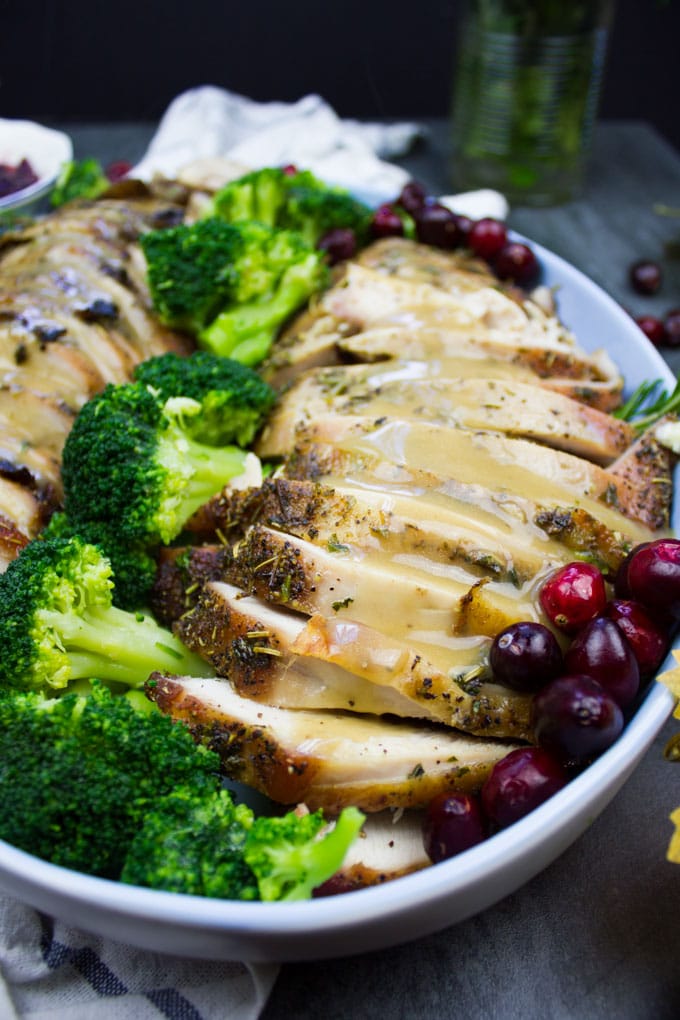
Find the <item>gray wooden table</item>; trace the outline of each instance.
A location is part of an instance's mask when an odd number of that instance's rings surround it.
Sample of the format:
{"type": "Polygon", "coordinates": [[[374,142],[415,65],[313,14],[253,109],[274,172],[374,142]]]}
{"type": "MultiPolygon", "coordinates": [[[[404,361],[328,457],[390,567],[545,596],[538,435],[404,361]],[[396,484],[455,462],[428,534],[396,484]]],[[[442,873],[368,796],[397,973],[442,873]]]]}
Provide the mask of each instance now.
{"type": "MultiPolygon", "coordinates": [[[[680,868],[664,859],[671,830],[668,815],[680,802],[680,768],[663,759],[663,745],[680,725],[669,722],[623,790],[583,837],[556,862],[518,892],[473,919],[416,942],[370,954],[320,962],[284,965],[262,1020],[354,1020],[358,1018],[492,1020],[675,1020],[680,1016],[680,868]]],[[[516,209],[511,213],[510,225],[580,267],[633,314],[658,313],[680,305],[680,261],[664,260],[665,281],[660,295],[640,299],[627,285],[627,267],[638,257],[662,258],[665,243],[680,236],[680,220],[658,215],[656,204],[680,208],[680,156],[644,123],[601,124],[596,137],[587,193],[581,201],[549,210],[516,209]]],[[[97,155],[105,161],[142,156],[152,126],[123,124],[109,127],[68,125],[78,156],[97,155]]],[[[446,124],[432,121],[427,140],[402,163],[435,192],[449,191],[446,124]]],[[[676,373],[680,368],[680,350],[666,354],[676,373]]]]}

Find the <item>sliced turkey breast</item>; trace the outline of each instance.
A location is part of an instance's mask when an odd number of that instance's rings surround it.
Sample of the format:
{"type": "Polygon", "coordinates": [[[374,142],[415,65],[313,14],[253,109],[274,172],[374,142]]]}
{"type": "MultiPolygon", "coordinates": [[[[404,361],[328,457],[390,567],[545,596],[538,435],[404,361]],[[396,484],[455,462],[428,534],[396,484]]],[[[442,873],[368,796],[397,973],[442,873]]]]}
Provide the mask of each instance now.
{"type": "Polygon", "coordinates": [[[477,791],[495,763],[520,744],[472,737],[451,729],[350,714],[304,710],[277,709],[239,696],[226,681],[151,675],[146,692],[164,713],[186,722],[197,738],[206,741],[221,757],[227,774],[283,804],[305,803],[312,811],[321,808],[333,815],[352,804],[369,813],[391,807],[422,807],[443,790],[477,791]]]}

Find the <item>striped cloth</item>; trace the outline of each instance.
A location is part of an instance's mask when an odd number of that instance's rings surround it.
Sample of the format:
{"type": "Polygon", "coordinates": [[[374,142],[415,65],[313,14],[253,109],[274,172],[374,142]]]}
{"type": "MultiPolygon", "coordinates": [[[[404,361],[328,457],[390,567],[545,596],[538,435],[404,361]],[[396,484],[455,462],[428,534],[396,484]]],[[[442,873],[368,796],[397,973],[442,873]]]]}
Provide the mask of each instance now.
{"type": "Polygon", "coordinates": [[[67,927],[10,898],[0,896],[0,1020],[90,1020],[96,1016],[98,1020],[219,1020],[254,1020],[261,1014],[279,969],[275,964],[248,964],[227,961],[209,962],[167,956],[126,946],[67,927]]]}

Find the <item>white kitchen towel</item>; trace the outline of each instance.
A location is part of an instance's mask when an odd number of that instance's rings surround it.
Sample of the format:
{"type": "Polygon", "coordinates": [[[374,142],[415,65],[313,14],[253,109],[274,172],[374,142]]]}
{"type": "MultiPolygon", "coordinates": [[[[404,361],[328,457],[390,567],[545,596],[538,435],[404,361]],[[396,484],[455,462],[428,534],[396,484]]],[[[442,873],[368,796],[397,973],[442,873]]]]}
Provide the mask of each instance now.
{"type": "Polygon", "coordinates": [[[386,160],[406,153],[423,130],[414,123],[379,124],[343,119],[318,95],[310,94],[293,103],[273,102],[260,103],[224,89],[208,85],[190,89],[172,100],[144,157],[134,170],[136,176],[147,179],[157,172],[170,176],[184,166],[200,158],[223,157],[249,168],[292,164],[311,170],[327,182],[352,189],[378,201],[397,195],[409,176],[406,171],[386,160]]]}
{"type": "Polygon", "coordinates": [[[226,961],[213,962],[174,957],[140,950],[78,931],[50,919],[8,897],[0,896],[0,1020],[119,1020],[255,1020],[261,1013],[279,970],[275,964],[248,964],[226,961]]]}
{"type": "MultiPolygon", "coordinates": [[[[293,103],[273,102],[261,103],[218,87],[206,85],[193,88],[177,96],[168,107],[143,158],[134,169],[134,175],[148,181],[157,173],[171,177],[184,167],[199,160],[217,157],[229,160],[244,170],[291,164],[311,170],[325,181],[349,189],[372,205],[395,198],[410,176],[406,170],[388,161],[406,154],[424,131],[422,126],[408,122],[382,124],[343,119],[318,95],[310,94],[293,103]]],[[[442,197],[441,201],[455,211],[476,219],[485,216],[506,219],[509,205],[503,195],[489,189],[476,191],[442,197]]]]}

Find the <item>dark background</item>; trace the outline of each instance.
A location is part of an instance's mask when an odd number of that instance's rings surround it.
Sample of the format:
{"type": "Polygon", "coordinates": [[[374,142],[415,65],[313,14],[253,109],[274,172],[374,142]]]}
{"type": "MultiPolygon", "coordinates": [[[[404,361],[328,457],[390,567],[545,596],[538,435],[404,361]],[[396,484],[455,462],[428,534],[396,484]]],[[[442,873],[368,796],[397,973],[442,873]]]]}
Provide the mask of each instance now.
{"type": "MultiPolygon", "coordinates": [[[[373,0],[240,0],[236,3],[216,0],[117,0],[105,4],[87,0],[0,0],[0,115],[50,121],[157,120],[175,94],[189,87],[207,83],[223,86],[259,100],[294,100],[309,92],[321,93],[341,115],[369,118],[436,117],[448,112],[456,28],[456,0],[373,0]]],[[[601,106],[602,117],[643,119],[650,122],[680,149],[679,82],[680,0],[619,0],[612,37],[601,106]]]]}

